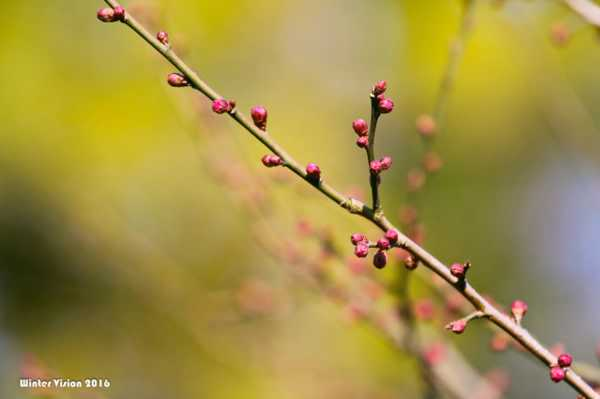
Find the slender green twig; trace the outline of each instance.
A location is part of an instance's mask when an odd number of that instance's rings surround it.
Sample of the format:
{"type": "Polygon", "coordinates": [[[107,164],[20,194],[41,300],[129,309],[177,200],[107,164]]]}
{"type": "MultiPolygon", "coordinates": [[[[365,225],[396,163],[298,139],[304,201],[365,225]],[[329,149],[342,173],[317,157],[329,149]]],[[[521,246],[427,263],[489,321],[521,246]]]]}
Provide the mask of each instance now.
{"type": "Polygon", "coordinates": [[[378,173],[371,169],[371,164],[375,159],[375,139],[378,121],[381,114],[380,114],[377,103],[377,99],[375,95],[371,94],[371,115],[369,127],[369,138],[367,150],[367,155],[368,165],[370,172],[370,184],[372,196],[372,205],[374,212],[378,212],[381,207],[379,193],[380,176],[378,173]]]}
{"type": "MultiPolygon", "coordinates": [[[[557,358],[525,329],[489,302],[472,286],[467,281],[459,280],[451,274],[449,268],[427,251],[397,229],[399,238],[397,245],[408,251],[421,261],[428,268],[458,290],[475,308],[483,313],[486,318],[507,332],[527,350],[548,367],[557,364],[557,358]]],[[[313,186],[327,197],[350,212],[360,215],[374,224],[384,231],[396,228],[391,223],[381,212],[377,212],[358,201],[348,199],[324,182],[313,182],[295,160],[267,133],[254,126],[246,117],[234,109],[228,114],[236,121],[262,143],[282,159],[290,170],[313,186]]],[[[212,100],[222,97],[200,79],[198,75],[169,48],[161,43],[128,13],[122,22],[127,25],[159,52],[168,61],[183,74],[193,87],[212,100]]],[[[569,368],[566,373],[565,380],[578,392],[589,399],[600,399],[600,395],[595,392],[579,375],[569,368]]],[[[104,1],[113,8],[119,6],[117,2],[113,0],[104,1]]]]}

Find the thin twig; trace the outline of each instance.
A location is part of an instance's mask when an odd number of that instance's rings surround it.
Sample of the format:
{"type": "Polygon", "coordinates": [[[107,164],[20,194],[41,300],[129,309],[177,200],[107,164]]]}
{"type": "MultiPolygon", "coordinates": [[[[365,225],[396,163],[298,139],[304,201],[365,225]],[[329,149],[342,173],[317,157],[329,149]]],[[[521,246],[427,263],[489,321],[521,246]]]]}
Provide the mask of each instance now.
{"type": "MultiPolygon", "coordinates": [[[[557,363],[557,358],[525,329],[508,316],[496,308],[466,281],[462,282],[451,274],[449,268],[431,254],[411,240],[392,225],[390,221],[381,213],[377,212],[358,201],[347,198],[327,184],[321,181],[316,183],[307,177],[306,173],[292,157],[267,133],[254,126],[243,114],[234,109],[229,113],[231,117],[268,148],[284,160],[286,167],[313,186],[327,197],[350,212],[360,215],[374,224],[384,231],[395,229],[399,232],[399,241],[403,247],[417,258],[427,267],[459,291],[475,308],[483,313],[485,317],[505,331],[521,344],[528,351],[544,364],[549,367],[557,363]]],[[[123,22],[138,34],[184,75],[193,87],[212,100],[222,97],[200,79],[196,73],[168,47],[164,45],[159,41],[128,13],[123,22]]],[[[600,395],[595,392],[577,373],[569,369],[566,373],[565,380],[578,392],[589,399],[600,399],[600,395]]],[[[104,1],[113,8],[120,5],[113,0],[104,1]]]]}
{"type": "Polygon", "coordinates": [[[375,139],[378,120],[381,114],[380,114],[377,103],[377,99],[375,95],[371,94],[371,115],[369,129],[369,138],[367,150],[367,155],[368,165],[370,172],[370,184],[372,196],[372,206],[374,211],[377,212],[381,207],[379,193],[380,176],[378,173],[371,169],[371,164],[375,159],[375,139]]]}

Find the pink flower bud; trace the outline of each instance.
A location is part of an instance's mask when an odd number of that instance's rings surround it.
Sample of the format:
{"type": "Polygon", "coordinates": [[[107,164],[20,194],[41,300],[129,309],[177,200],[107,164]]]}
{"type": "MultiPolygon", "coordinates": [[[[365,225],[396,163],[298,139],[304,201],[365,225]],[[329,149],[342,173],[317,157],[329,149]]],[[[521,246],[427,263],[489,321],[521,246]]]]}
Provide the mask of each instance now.
{"type": "Polygon", "coordinates": [[[550,369],[550,377],[553,382],[557,383],[565,379],[565,371],[561,368],[557,366],[555,366],[550,369]]]}
{"type": "Polygon", "coordinates": [[[395,243],[398,241],[399,235],[397,230],[393,229],[388,229],[385,234],[385,238],[391,243],[395,243]]]}
{"type": "Polygon", "coordinates": [[[185,76],[179,73],[172,73],[168,75],[168,77],[167,81],[170,86],[175,87],[184,87],[189,86],[189,83],[185,77],[185,76]]]}
{"type": "Polygon", "coordinates": [[[450,323],[445,328],[456,334],[461,334],[465,331],[467,324],[466,320],[461,319],[461,320],[454,321],[450,323]]]}
{"type": "Polygon", "coordinates": [[[357,119],[355,120],[354,120],[352,125],[354,130],[356,134],[360,136],[364,136],[368,134],[368,126],[367,122],[363,119],[357,119]]]}
{"type": "Polygon", "coordinates": [[[559,46],[562,46],[568,43],[568,42],[571,37],[571,32],[568,26],[563,23],[559,22],[554,24],[551,28],[551,38],[554,43],[559,46]]]}
{"type": "Polygon", "coordinates": [[[431,151],[425,154],[423,158],[422,164],[426,172],[430,173],[434,173],[438,171],[443,166],[443,162],[439,155],[435,152],[431,151]]]}
{"type": "Polygon", "coordinates": [[[435,315],[435,309],[434,305],[431,300],[427,299],[423,299],[416,302],[413,307],[413,312],[416,319],[424,321],[429,321],[433,319],[435,315]]]}
{"type": "Polygon", "coordinates": [[[306,169],[307,177],[311,179],[312,180],[317,180],[317,182],[320,178],[321,172],[319,166],[314,163],[309,163],[306,167],[306,169]]]}
{"type": "Polygon", "coordinates": [[[120,21],[124,21],[125,19],[125,13],[126,15],[125,9],[121,6],[119,5],[114,8],[114,15],[116,20],[120,21]]]}
{"type": "Polygon", "coordinates": [[[380,173],[383,169],[381,163],[382,162],[378,160],[374,160],[370,162],[370,168],[371,172],[376,173],[380,173]]]}
{"type": "Polygon", "coordinates": [[[417,209],[414,207],[405,205],[400,209],[399,216],[401,222],[405,225],[411,225],[415,223],[417,219],[418,215],[417,209]]]}
{"type": "Polygon", "coordinates": [[[407,175],[407,182],[408,190],[412,192],[419,191],[424,185],[426,180],[426,176],[424,172],[420,169],[411,169],[407,175]]]}
{"type": "Polygon", "coordinates": [[[493,351],[498,352],[502,352],[507,350],[510,343],[510,339],[508,335],[506,333],[502,332],[497,332],[492,338],[490,342],[490,347],[493,351]]]}
{"type": "Polygon", "coordinates": [[[384,251],[380,250],[379,249],[373,258],[373,263],[376,268],[380,269],[386,266],[387,262],[387,253],[384,251]]]}
{"type": "Polygon", "coordinates": [[[385,238],[380,238],[377,242],[377,247],[381,250],[386,250],[390,248],[390,242],[385,238]]]}
{"type": "Polygon", "coordinates": [[[251,116],[253,120],[255,125],[260,129],[262,130],[266,130],[267,122],[267,118],[268,114],[266,108],[265,108],[261,106],[256,106],[251,109],[251,116]]]}
{"type": "Polygon", "coordinates": [[[382,170],[388,170],[392,165],[392,158],[388,156],[384,156],[380,161],[382,170]]]}
{"type": "Polygon", "coordinates": [[[419,133],[424,136],[427,137],[433,136],[436,130],[436,123],[434,119],[429,115],[424,114],[424,115],[419,116],[416,122],[416,127],[419,133]]]}
{"type": "Polygon", "coordinates": [[[363,243],[358,243],[360,244],[356,245],[354,252],[357,257],[362,258],[366,257],[368,255],[369,251],[369,246],[363,243]]]}
{"type": "Polygon", "coordinates": [[[271,155],[267,155],[263,156],[261,160],[264,166],[268,167],[272,167],[279,166],[283,164],[283,161],[279,156],[270,154],[271,155]]]}
{"type": "Polygon", "coordinates": [[[468,262],[464,264],[456,263],[455,263],[451,265],[450,270],[451,274],[459,279],[463,279],[466,277],[466,273],[468,270],[470,265],[468,262]]]}
{"type": "Polygon", "coordinates": [[[387,87],[387,82],[384,80],[380,80],[382,81],[377,82],[374,87],[372,93],[376,96],[383,94],[386,91],[387,87]]]}
{"type": "Polygon", "coordinates": [[[528,310],[528,304],[521,300],[516,300],[512,303],[511,308],[511,310],[514,317],[519,324],[527,312],[528,310]]]}
{"type": "Polygon", "coordinates": [[[212,109],[214,113],[221,114],[231,111],[232,110],[232,106],[230,102],[226,100],[221,98],[222,99],[217,99],[213,101],[212,105],[212,109]]]}
{"type": "Polygon", "coordinates": [[[359,136],[356,141],[356,145],[360,148],[367,148],[369,143],[369,141],[368,136],[359,136]]]}
{"type": "Polygon", "coordinates": [[[157,40],[163,44],[164,45],[168,45],[169,43],[169,37],[167,32],[163,31],[159,31],[156,36],[157,40]]]}
{"type": "Polygon", "coordinates": [[[366,238],[364,234],[359,233],[355,233],[351,235],[351,241],[353,245],[357,245],[358,244],[366,241],[366,238]]]}
{"type": "Polygon", "coordinates": [[[111,8],[103,8],[98,10],[97,15],[98,20],[102,22],[115,22],[118,20],[116,19],[114,10],[111,8]]]}
{"type": "Polygon", "coordinates": [[[394,105],[393,101],[387,98],[383,97],[384,98],[380,98],[378,104],[378,108],[380,113],[385,114],[392,112],[394,105]]]}
{"type": "Polygon", "coordinates": [[[567,353],[564,353],[559,356],[558,357],[558,365],[563,368],[572,366],[571,365],[573,360],[571,355],[567,353]]]}

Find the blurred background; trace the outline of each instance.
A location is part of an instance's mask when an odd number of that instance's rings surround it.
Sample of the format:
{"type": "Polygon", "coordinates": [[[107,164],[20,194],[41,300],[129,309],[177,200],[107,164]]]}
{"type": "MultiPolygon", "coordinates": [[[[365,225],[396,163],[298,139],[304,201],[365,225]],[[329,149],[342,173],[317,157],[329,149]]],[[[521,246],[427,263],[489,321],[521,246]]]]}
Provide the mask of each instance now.
{"type": "MultiPolygon", "coordinates": [[[[398,300],[397,283],[407,272],[396,260],[376,274],[370,264],[352,261],[348,234],[360,230],[377,239],[377,232],[363,220],[352,217],[281,170],[265,170],[259,161],[265,150],[229,119],[211,114],[208,102],[189,90],[170,90],[164,80],[172,68],[124,25],[99,23],[94,15],[103,1],[6,2],[0,15],[3,42],[0,67],[0,398],[123,398],[365,398],[423,397],[427,389],[414,355],[390,345],[376,327],[359,321],[367,310],[340,297],[341,286],[352,296],[355,275],[387,288],[385,299],[373,294],[367,307],[393,311],[398,300]],[[46,375],[73,378],[103,377],[112,381],[109,389],[41,391],[18,389],[18,377],[46,375]]],[[[369,180],[363,153],[356,148],[350,122],[357,117],[368,118],[370,89],[375,81],[386,78],[396,110],[380,119],[377,153],[394,157],[394,167],[383,177],[383,204],[390,218],[398,223],[402,207],[411,201],[418,211],[426,248],[445,262],[472,261],[471,282],[504,306],[519,297],[530,304],[525,324],[549,347],[560,342],[579,360],[598,365],[594,350],[600,338],[599,286],[600,206],[600,82],[597,78],[600,55],[599,34],[558,1],[478,1],[472,15],[472,30],[456,69],[434,146],[445,165],[417,194],[407,195],[407,174],[420,160],[424,148],[414,123],[420,115],[432,112],[464,11],[463,1],[241,0],[232,1],[129,1],[122,4],[153,30],[166,29],[174,46],[207,82],[245,111],[257,103],[268,107],[270,133],[302,163],[318,162],[326,180],[345,192],[365,198],[369,180]]],[[[543,366],[518,351],[490,351],[491,330],[477,321],[460,337],[442,332],[446,309],[427,270],[419,268],[408,289],[413,301],[431,304],[435,317],[415,329],[435,331],[444,346],[458,349],[467,363],[481,375],[500,368],[510,383],[505,398],[575,397],[567,384],[552,385],[543,366]]]]}

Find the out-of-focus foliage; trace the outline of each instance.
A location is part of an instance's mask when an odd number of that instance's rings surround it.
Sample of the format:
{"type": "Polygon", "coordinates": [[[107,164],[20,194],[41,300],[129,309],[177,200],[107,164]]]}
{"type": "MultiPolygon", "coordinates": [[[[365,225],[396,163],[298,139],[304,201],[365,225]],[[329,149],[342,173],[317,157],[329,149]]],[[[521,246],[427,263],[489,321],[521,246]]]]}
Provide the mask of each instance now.
{"type": "MultiPolygon", "coordinates": [[[[101,398],[311,398],[416,397],[422,388],[414,360],[395,351],[367,327],[347,322],[343,309],[312,290],[258,245],[257,238],[268,227],[293,238],[299,219],[332,231],[335,244],[350,254],[349,233],[359,230],[376,233],[358,218],[351,218],[319,195],[259,165],[263,149],[231,121],[210,114],[205,100],[196,105],[192,92],[168,89],[163,79],[171,69],[138,38],[122,26],[97,23],[95,13],[102,1],[6,1],[0,14],[2,45],[0,60],[0,397],[30,397],[16,386],[25,360],[33,358],[53,374],[72,378],[107,377],[113,385],[101,398]],[[249,196],[266,196],[273,202],[266,228],[257,215],[244,209],[236,186],[249,196]],[[268,190],[247,190],[245,175],[266,175],[268,190]],[[214,166],[227,164],[231,156],[238,168],[216,176],[230,186],[215,181],[214,166]]],[[[445,261],[472,260],[471,281],[503,304],[519,297],[530,303],[526,324],[548,345],[561,340],[576,358],[593,362],[593,346],[600,336],[598,249],[600,233],[600,120],[599,42],[597,34],[556,2],[507,0],[503,5],[481,0],[473,33],[456,76],[441,136],[435,145],[446,166],[419,197],[430,250],[445,261]],[[574,33],[565,46],[557,46],[548,36],[558,21],[574,33]]],[[[405,199],[405,175],[418,158],[421,146],[413,125],[418,115],[430,111],[461,16],[461,1],[237,0],[233,2],[157,0],[123,4],[154,27],[168,30],[176,47],[210,84],[246,109],[259,102],[269,108],[269,130],[298,160],[318,162],[326,179],[346,191],[368,188],[364,156],[355,148],[350,120],[368,116],[368,90],[376,80],[386,78],[397,109],[379,123],[378,147],[396,160],[382,188],[385,209],[394,220],[405,199]]],[[[545,369],[517,353],[494,354],[487,351],[490,332],[478,324],[461,337],[449,337],[479,369],[508,368],[514,385],[508,396],[560,398],[571,394],[566,386],[550,386],[545,369]]],[[[317,250],[311,242],[299,242],[299,257],[314,257],[317,250]]],[[[411,290],[415,299],[431,295],[425,287],[416,284],[411,290]]],[[[382,280],[393,280],[397,266],[381,271],[382,280]]]]}

